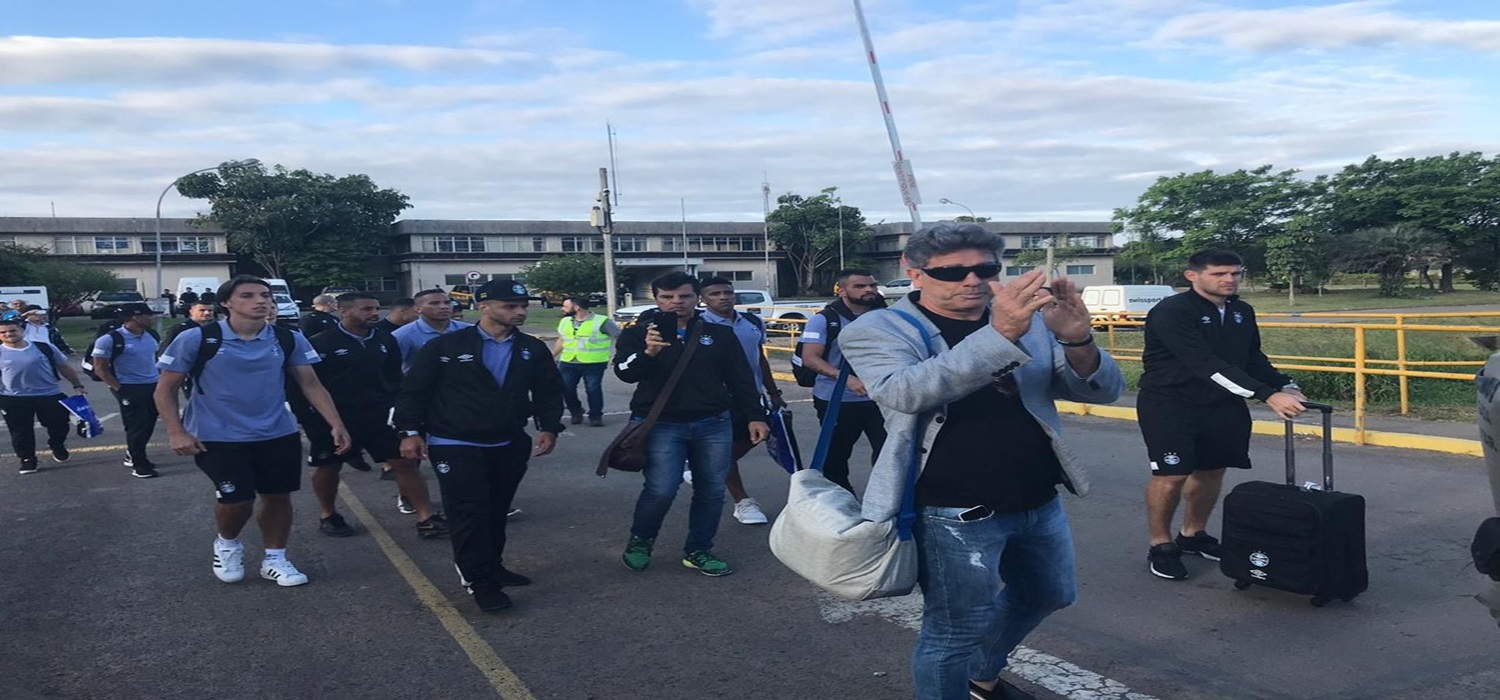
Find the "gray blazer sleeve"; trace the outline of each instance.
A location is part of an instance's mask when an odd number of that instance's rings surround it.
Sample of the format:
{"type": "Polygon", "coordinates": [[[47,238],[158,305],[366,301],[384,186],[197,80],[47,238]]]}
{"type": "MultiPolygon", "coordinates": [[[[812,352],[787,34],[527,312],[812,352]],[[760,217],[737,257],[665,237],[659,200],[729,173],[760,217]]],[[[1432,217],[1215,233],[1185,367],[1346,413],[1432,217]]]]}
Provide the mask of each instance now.
{"type": "Polygon", "coordinates": [[[1026,352],[987,326],[971,334],[956,346],[947,348],[934,328],[929,327],[938,356],[933,356],[923,347],[921,335],[910,323],[893,312],[883,310],[870,312],[845,328],[838,339],[843,353],[864,383],[871,398],[884,408],[910,414],[919,414],[962,398],[995,380],[994,372],[1012,370],[1032,360],[1026,352]]]}

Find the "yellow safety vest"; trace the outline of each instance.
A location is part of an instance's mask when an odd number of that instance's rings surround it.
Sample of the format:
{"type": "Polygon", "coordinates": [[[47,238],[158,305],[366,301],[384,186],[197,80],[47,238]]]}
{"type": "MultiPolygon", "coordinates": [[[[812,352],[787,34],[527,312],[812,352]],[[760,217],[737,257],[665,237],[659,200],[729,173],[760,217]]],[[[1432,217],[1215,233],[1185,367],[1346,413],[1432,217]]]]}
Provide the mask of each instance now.
{"type": "Polygon", "coordinates": [[[610,339],[602,330],[607,318],[599,314],[594,314],[575,329],[572,316],[561,318],[557,330],[563,342],[563,350],[560,356],[560,362],[587,364],[601,364],[610,362],[610,339]]]}

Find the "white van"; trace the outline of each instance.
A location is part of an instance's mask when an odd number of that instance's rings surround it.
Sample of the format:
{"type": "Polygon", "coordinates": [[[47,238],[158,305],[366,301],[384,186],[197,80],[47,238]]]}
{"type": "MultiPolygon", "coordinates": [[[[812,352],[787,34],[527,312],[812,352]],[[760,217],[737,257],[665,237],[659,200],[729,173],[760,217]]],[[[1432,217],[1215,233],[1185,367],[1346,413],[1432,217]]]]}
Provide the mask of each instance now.
{"type": "Polygon", "coordinates": [[[1104,285],[1086,287],[1082,293],[1083,302],[1093,316],[1103,316],[1117,320],[1143,320],[1148,312],[1160,301],[1177,293],[1173,287],[1164,285],[1104,285]]]}
{"type": "MultiPolygon", "coordinates": [[[[181,299],[185,291],[191,290],[195,295],[200,296],[205,288],[211,289],[216,293],[223,281],[216,277],[181,277],[178,282],[176,293],[179,300],[177,304],[182,305],[181,299]]],[[[188,311],[187,307],[183,306],[184,315],[188,311]]]]}
{"type": "Polygon", "coordinates": [[[286,280],[277,278],[266,278],[265,280],[270,286],[274,301],[277,306],[277,321],[281,323],[296,324],[300,319],[300,311],[286,280]]]}

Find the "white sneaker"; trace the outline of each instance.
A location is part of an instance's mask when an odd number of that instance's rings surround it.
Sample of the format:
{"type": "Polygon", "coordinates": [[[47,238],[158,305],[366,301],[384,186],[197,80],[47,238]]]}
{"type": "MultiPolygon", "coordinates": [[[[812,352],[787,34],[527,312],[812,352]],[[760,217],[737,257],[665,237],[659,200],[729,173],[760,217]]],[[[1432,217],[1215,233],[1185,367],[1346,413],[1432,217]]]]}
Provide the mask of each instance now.
{"type": "Polygon", "coordinates": [[[399,493],[396,497],[396,506],[399,512],[403,514],[412,514],[416,513],[416,509],[405,500],[399,493]]]}
{"type": "Polygon", "coordinates": [[[302,585],[308,583],[308,577],[302,573],[286,558],[274,561],[264,561],[260,570],[260,574],[262,578],[276,581],[279,586],[288,587],[302,585]]]}
{"type": "Polygon", "coordinates": [[[244,576],[243,554],[245,549],[241,546],[228,548],[220,547],[216,540],[214,548],[213,573],[221,582],[232,583],[241,581],[244,576]]]}
{"type": "Polygon", "coordinates": [[[472,583],[465,578],[461,570],[455,562],[454,566],[455,570],[458,574],[460,580],[460,584],[465,590],[465,591],[471,595],[473,594],[472,587],[472,583]]]}
{"type": "Polygon", "coordinates": [[[755,499],[747,497],[734,504],[734,518],[743,524],[751,525],[758,524],[765,524],[769,522],[768,518],[755,499]]]}
{"type": "Polygon", "coordinates": [[[688,484],[692,484],[693,480],[692,473],[690,470],[685,469],[682,474],[683,482],[688,484]]]}

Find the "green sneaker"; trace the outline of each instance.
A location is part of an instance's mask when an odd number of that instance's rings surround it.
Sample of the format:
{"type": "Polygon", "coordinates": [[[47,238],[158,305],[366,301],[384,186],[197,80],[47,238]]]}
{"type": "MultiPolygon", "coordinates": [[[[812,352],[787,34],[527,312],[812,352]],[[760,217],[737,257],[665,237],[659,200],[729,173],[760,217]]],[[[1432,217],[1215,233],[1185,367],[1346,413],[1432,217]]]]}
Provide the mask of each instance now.
{"type": "Polygon", "coordinates": [[[622,555],[622,560],[629,569],[636,571],[643,571],[649,566],[655,539],[648,539],[631,536],[622,555]]]}
{"type": "Polygon", "coordinates": [[[727,575],[734,571],[729,564],[708,550],[699,550],[685,555],[682,561],[684,566],[697,570],[704,575],[717,577],[727,575]]]}

